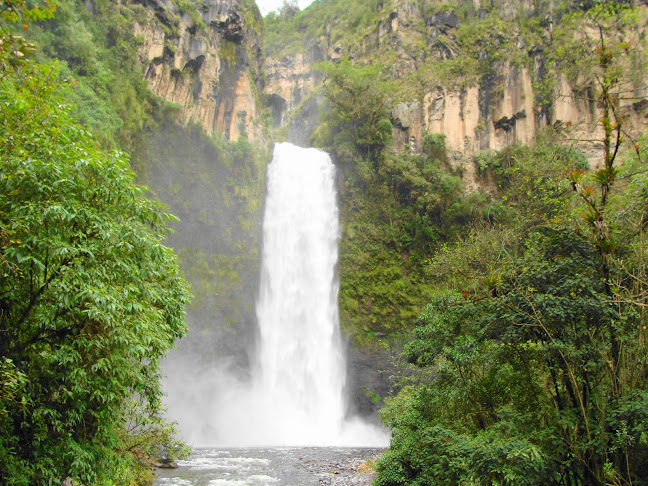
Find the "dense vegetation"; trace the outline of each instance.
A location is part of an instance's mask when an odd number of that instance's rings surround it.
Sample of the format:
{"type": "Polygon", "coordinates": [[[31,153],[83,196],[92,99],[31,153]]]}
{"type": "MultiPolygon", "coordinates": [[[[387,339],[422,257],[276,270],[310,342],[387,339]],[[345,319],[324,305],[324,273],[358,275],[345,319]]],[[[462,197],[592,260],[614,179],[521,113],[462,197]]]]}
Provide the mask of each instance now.
{"type": "Polygon", "coordinates": [[[646,385],[646,364],[645,267],[645,152],[626,160],[605,207],[603,223],[592,223],[594,199],[598,209],[606,191],[612,189],[600,180],[607,168],[584,176],[591,199],[584,200],[572,190],[569,180],[552,176],[544,161],[526,150],[516,153],[514,185],[529,179],[535,191],[524,194],[512,188],[508,192],[516,201],[517,226],[474,227],[470,235],[435,256],[432,269],[445,283],[420,317],[414,339],[406,345],[405,357],[421,370],[415,381],[405,380],[402,392],[390,401],[382,416],[393,429],[392,448],[380,461],[378,484],[456,484],[475,482],[479,484],[643,484],[646,480],[646,385]]]}
{"type": "MultiPolygon", "coordinates": [[[[222,353],[245,356],[240,328],[251,327],[257,258],[256,226],[259,214],[267,153],[244,138],[230,144],[220,134],[208,135],[200,127],[179,124],[180,108],[152,95],[143,79],[139,56],[140,39],[133,35],[133,23],[160,22],[136,2],[61,0],[57,2],[3,2],[3,100],[17,99],[15,104],[2,105],[8,135],[23,129],[25,138],[33,130],[35,138],[30,143],[56,136],[51,145],[42,144],[44,162],[26,177],[40,180],[34,194],[17,189],[6,194],[34,201],[32,223],[36,225],[41,213],[61,198],[76,208],[94,202],[68,192],[55,196],[40,195],[44,187],[64,188],[66,179],[78,181],[77,191],[96,191],[94,212],[106,211],[105,220],[85,223],[110,225],[113,218],[123,218],[113,230],[123,232],[124,244],[113,249],[123,258],[135,251],[132,261],[122,261],[105,253],[115,244],[114,233],[105,228],[106,248],[87,256],[88,273],[80,273],[65,292],[85,292],[70,302],[80,313],[94,295],[79,286],[82,279],[97,281],[111,327],[80,325],[68,311],[48,324],[30,323],[34,327],[2,340],[3,350],[1,394],[2,446],[0,477],[2,484],[35,484],[61,481],[68,476],[85,484],[148,484],[152,477],[148,462],[151,457],[180,455],[184,446],[173,439],[174,429],[162,420],[159,361],[176,337],[186,334],[183,322],[171,320],[171,312],[181,312],[188,298],[176,275],[180,265],[196,296],[186,316],[192,332],[182,341],[196,349],[195,360],[209,360],[222,353]],[[152,203],[143,204],[142,194],[163,199],[182,220],[182,224],[152,203]],[[62,132],[38,135],[39,120],[58,124],[62,132]],[[41,356],[44,360],[34,364],[40,374],[29,375],[24,362],[41,356]],[[91,168],[74,168],[76,151],[81,151],[91,168]],[[176,247],[179,262],[162,250],[161,240],[176,247]],[[12,354],[21,345],[29,345],[29,355],[17,360],[12,354]],[[18,123],[24,113],[35,113],[31,125],[18,123]],[[129,238],[152,238],[148,253],[143,239],[136,246],[129,238]],[[48,156],[56,152],[66,153],[65,160],[48,156]],[[100,269],[110,280],[110,286],[100,280],[100,269]],[[19,417],[34,425],[30,433],[19,417]],[[133,284],[146,295],[131,293],[133,284]],[[54,380],[70,373],[62,385],[54,380]],[[151,189],[132,184],[135,178],[151,189]],[[127,150],[132,157],[112,150],[127,150]],[[23,59],[36,59],[44,67],[23,59]],[[137,222],[128,211],[137,211],[137,222]],[[183,230],[169,234],[169,227],[183,230]],[[32,379],[35,388],[27,394],[32,379]]],[[[60,225],[71,227],[69,237],[49,235],[52,225],[30,228],[45,233],[36,250],[47,252],[48,246],[65,237],[71,246],[85,226],[73,227],[73,211],[60,201],[60,225]]],[[[173,1],[179,12],[190,14],[202,36],[198,2],[173,1]]],[[[40,279],[51,277],[53,268],[66,262],[33,256],[45,265],[40,279]]],[[[6,233],[3,221],[3,245],[25,244],[25,236],[6,233]]],[[[250,0],[242,13],[257,28],[256,8],[250,0]]],[[[3,210],[2,217],[14,220],[18,205],[3,210]]],[[[19,271],[32,263],[21,252],[19,271]]],[[[165,33],[172,41],[178,33],[171,31],[165,33]]],[[[171,17],[170,26],[181,20],[171,17]]],[[[23,156],[33,155],[30,147],[23,156]]]]}
{"type": "Polygon", "coordinates": [[[74,83],[74,88],[66,91],[66,101],[73,105],[75,118],[95,134],[102,147],[111,149],[116,148],[132,151],[139,132],[146,126],[154,123],[156,111],[163,108],[146,88],[137,59],[138,40],[132,34],[132,22],[146,17],[142,6],[124,4],[117,10],[112,2],[100,0],[92,3],[102,21],[97,21],[91,10],[79,7],[78,2],[68,1],[57,2],[56,17],[31,24],[24,34],[38,47],[37,56],[40,61],[59,60],[62,78],[74,83]]]}
{"type": "Polygon", "coordinates": [[[571,158],[549,156],[555,150],[543,139],[534,147],[519,147],[508,153],[510,185],[504,192],[514,205],[509,224],[472,226],[470,233],[434,256],[431,269],[439,288],[419,320],[413,340],[406,345],[405,358],[419,369],[415,379],[404,379],[402,391],[386,407],[382,416],[393,428],[392,449],[380,460],[378,484],[456,484],[475,482],[479,484],[641,484],[645,482],[646,426],[646,320],[643,301],[645,262],[645,153],[627,155],[615,186],[601,184],[606,169],[588,172],[581,181],[593,198],[584,201],[564,174],[566,162],[583,167],[571,158]],[[604,210],[606,231],[600,233],[601,224],[592,224],[592,200],[598,205],[607,190],[609,197],[604,210]]]}
{"type": "Polygon", "coordinates": [[[162,244],[172,218],[160,205],[144,198],[145,187],[136,185],[124,153],[101,151],[90,133],[72,118],[66,100],[69,90],[59,64],[38,64],[30,59],[35,47],[11,31],[7,22],[26,23],[52,16],[56,5],[43,3],[28,8],[20,1],[3,1],[0,40],[0,327],[0,483],[9,485],[60,484],[67,478],[85,484],[143,484],[151,480],[149,457],[179,454],[184,446],[173,439],[173,428],[161,418],[160,360],[175,340],[185,334],[184,316],[189,294],[171,250],[162,244]]]}
{"type": "Polygon", "coordinates": [[[500,186],[498,197],[512,206],[489,221],[474,222],[460,239],[435,252],[430,267],[435,287],[430,303],[420,317],[413,338],[405,345],[405,359],[420,370],[414,380],[406,379],[399,394],[388,402],[382,416],[394,432],[390,449],[379,462],[376,485],[433,484],[551,484],[564,485],[643,484],[648,480],[647,459],[648,394],[645,267],[646,159],[644,144],[627,124],[627,100],[640,100],[635,68],[645,69],[645,60],[628,36],[622,42],[609,32],[638,22],[637,11],[610,5],[595,5],[564,20],[555,42],[573,51],[561,61],[574,64],[580,86],[599,111],[598,158],[592,171],[572,147],[572,134],[554,126],[531,147],[511,147],[486,164],[494,167],[500,186]]]}
{"type": "MultiPolygon", "coordinates": [[[[305,46],[309,45],[320,37],[327,35],[327,28],[335,25],[330,42],[334,44],[341,43],[346,46],[351,41],[360,38],[375,27],[377,2],[371,1],[348,2],[343,0],[327,0],[312,3],[307,10],[302,11],[292,2],[284,2],[284,6],[279,9],[279,13],[271,12],[264,18],[265,28],[264,45],[266,55],[277,59],[300,52],[304,53],[305,46]]],[[[383,17],[387,18],[387,8],[383,17]]]]}

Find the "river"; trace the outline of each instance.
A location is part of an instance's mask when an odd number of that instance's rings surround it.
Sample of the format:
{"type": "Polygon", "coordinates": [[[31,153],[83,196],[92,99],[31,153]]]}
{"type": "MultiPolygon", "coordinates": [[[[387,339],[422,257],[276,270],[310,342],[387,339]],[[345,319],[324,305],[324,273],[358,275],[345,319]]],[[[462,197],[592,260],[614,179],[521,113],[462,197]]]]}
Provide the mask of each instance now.
{"type": "Polygon", "coordinates": [[[372,473],[358,472],[358,468],[367,461],[377,459],[382,449],[321,447],[297,448],[279,448],[199,448],[194,450],[194,454],[186,461],[178,461],[178,469],[160,470],[155,486],[353,486],[370,486],[372,478],[372,473]]]}

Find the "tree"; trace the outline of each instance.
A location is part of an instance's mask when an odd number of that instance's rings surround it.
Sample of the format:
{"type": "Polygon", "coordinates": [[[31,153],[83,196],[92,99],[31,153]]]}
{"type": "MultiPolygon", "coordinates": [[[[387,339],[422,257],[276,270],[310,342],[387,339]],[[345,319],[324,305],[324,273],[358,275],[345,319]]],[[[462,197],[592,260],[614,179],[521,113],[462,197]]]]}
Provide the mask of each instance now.
{"type": "Polygon", "coordinates": [[[430,370],[435,379],[393,400],[383,415],[393,428],[392,450],[380,461],[378,485],[411,484],[457,484],[467,480],[483,484],[644,484],[648,479],[644,464],[648,453],[645,431],[648,425],[645,358],[648,354],[642,311],[635,305],[620,305],[607,297],[596,247],[571,229],[547,231],[547,236],[536,235],[523,258],[508,265],[496,282],[487,282],[478,294],[440,293],[422,316],[414,339],[406,347],[405,356],[411,363],[430,370]],[[614,368],[612,364],[611,332],[615,332],[623,360],[614,368]],[[615,390],[615,372],[623,384],[621,393],[615,390]]]}
{"type": "Polygon", "coordinates": [[[338,63],[329,62],[317,64],[317,69],[324,73],[326,80],[324,84],[325,95],[333,109],[328,115],[333,118],[323,126],[332,131],[337,138],[336,143],[344,141],[338,137],[348,133],[351,141],[362,156],[376,163],[381,151],[391,143],[393,127],[391,123],[388,103],[389,83],[383,75],[383,67],[377,64],[361,67],[354,66],[348,58],[344,58],[338,63]]]}
{"type": "Polygon", "coordinates": [[[52,18],[58,4],[57,0],[35,2],[30,6],[23,0],[1,0],[0,5],[0,18],[4,22],[0,22],[0,77],[8,71],[12,72],[34,55],[35,47],[32,43],[28,42],[21,36],[14,33],[11,24],[22,23],[23,30],[28,28],[28,22],[52,18]]]}
{"type": "Polygon", "coordinates": [[[120,152],[104,153],[97,149],[91,135],[71,119],[63,100],[64,84],[55,65],[27,64],[0,79],[0,385],[0,483],[5,484],[58,484],[68,477],[85,484],[130,484],[146,477],[140,443],[132,437],[141,432],[169,439],[160,420],[160,358],[185,331],[184,308],[190,297],[171,250],[162,244],[172,216],[144,196],[147,188],[136,185],[126,156],[120,152]]]}
{"type": "MultiPolygon", "coordinates": [[[[624,172],[631,184],[621,185],[620,159],[631,155],[622,146],[630,131],[623,114],[624,97],[635,96],[627,83],[633,72],[624,69],[631,50],[626,42],[617,42],[614,27],[634,13],[607,1],[571,18],[570,31],[580,30],[575,43],[586,46],[574,54],[581,93],[599,109],[598,128],[601,163],[592,173],[579,166],[570,152],[554,153],[567,158],[568,181],[537,176],[519,164],[510,185],[527,180],[533,184],[511,189],[522,226],[517,229],[521,243],[514,253],[502,244],[498,251],[510,257],[484,265],[492,272],[470,286],[469,291],[440,293],[421,317],[414,339],[406,346],[405,355],[409,362],[428,371],[435,378],[394,398],[384,414],[393,431],[392,449],[379,463],[377,485],[414,484],[503,484],[616,485],[646,484],[648,480],[647,458],[648,394],[646,313],[645,182],[631,166],[624,172]],[[571,201],[565,201],[564,181],[573,188],[571,201]]],[[[461,270],[471,266],[459,245],[452,256],[461,270]]],[[[636,142],[634,148],[639,164],[645,164],[645,156],[636,142]]]]}
{"type": "MultiPolygon", "coordinates": [[[[591,96],[586,100],[595,103],[600,112],[601,139],[597,142],[601,147],[601,163],[592,178],[586,179],[584,171],[576,170],[568,174],[573,189],[585,206],[583,219],[589,227],[591,240],[597,249],[606,294],[610,300],[614,298],[610,260],[618,245],[614,237],[612,223],[609,218],[609,201],[619,173],[618,164],[622,147],[629,132],[626,122],[623,105],[641,100],[642,82],[638,85],[632,73],[639,66],[645,66],[645,59],[636,56],[637,46],[626,40],[620,41],[609,35],[609,31],[620,31],[631,37],[633,33],[624,31],[638,20],[636,12],[613,3],[596,5],[584,15],[585,32],[583,36],[587,55],[575,63],[577,67],[589,66],[582,71],[588,74],[581,81],[591,96]]],[[[617,334],[612,328],[610,332],[613,379],[613,394],[619,393],[620,382],[616,372],[620,357],[620,345],[617,334]]]]}
{"type": "Polygon", "coordinates": [[[278,10],[280,15],[285,17],[289,17],[291,18],[296,16],[300,11],[299,5],[297,0],[283,0],[282,4],[278,10]]]}

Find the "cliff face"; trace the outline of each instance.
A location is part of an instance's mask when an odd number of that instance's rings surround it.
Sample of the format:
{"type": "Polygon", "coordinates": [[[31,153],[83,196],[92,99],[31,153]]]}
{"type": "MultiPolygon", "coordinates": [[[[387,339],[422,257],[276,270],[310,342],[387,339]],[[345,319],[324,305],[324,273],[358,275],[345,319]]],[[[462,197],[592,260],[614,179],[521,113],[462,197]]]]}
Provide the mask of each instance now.
{"type": "Polygon", "coordinates": [[[313,68],[314,64],[326,60],[324,50],[317,46],[305,54],[300,53],[280,59],[266,58],[264,64],[264,68],[266,75],[266,91],[267,95],[266,102],[272,113],[274,126],[278,127],[284,124],[286,114],[297,107],[309,94],[313,92],[322,79],[313,68]]]}
{"type": "Polygon", "coordinates": [[[173,393],[168,402],[170,412],[180,420],[186,415],[204,418],[209,411],[201,409],[212,403],[204,394],[216,393],[212,379],[217,366],[237,376],[246,375],[249,367],[248,356],[255,338],[256,320],[254,304],[258,287],[258,237],[268,155],[265,150],[260,115],[260,94],[263,88],[262,55],[263,22],[254,0],[208,0],[197,2],[173,0],[121,0],[138,6],[133,32],[140,40],[138,55],[144,78],[150,89],[165,101],[177,105],[161,121],[142,133],[137,147],[141,168],[137,176],[181,220],[172,224],[176,233],[169,235],[167,242],[178,254],[181,268],[191,285],[194,298],[187,312],[188,334],[169,355],[165,364],[166,386],[171,390],[183,390],[182,394],[173,393]]]}
{"type": "Polygon", "coordinates": [[[263,87],[262,64],[262,20],[255,4],[250,0],[208,0],[195,10],[182,12],[168,0],[131,0],[145,6],[146,18],[134,25],[134,33],[141,38],[140,60],[145,69],[145,78],[151,90],[168,102],[180,105],[183,124],[192,122],[201,126],[209,133],[221,133],[229,140],[235,140],[244,132],[250,140],[260,137],[258,94],[263,87]]]}
{"type": "MultiPolygon", "coordinates": [[[[302,98],[317,87],[320,80],[312,69],[313,64],[323,59],[332,61],[347,55],[355,64],[382,63],[391,69],[392,78],[400,82],[398,92],[393,95],[391,116],[394,127],[394,150],[420,151],[422,138],[425,133],[443,133],[454,164],[462,166],[468,189],[474,186],[474,167],[466,163],[475,153],[487,150],[499,150],[512,144],[533,142],[542,128],[551,125],[569,126],[575,137],[592,139],[599,129],[601,116],[595,102],[586,101],[578,89],[578,82],[561,75],[553,85],[550,94],[537,88],[545,79],[548,60],[545,50],[552,43],[555,27],[561,16],[553,2],[532,1],[485,3],[478,0],[467,0],[452,4],[428,1],[388,0],[378,3],[373,14],[373,23],[358,32],[347,32],[341,16],[322,16],[327,24],[297,54],[271,53],[264,63],[268,76],[267,92],[271,101],[276,125],[289,119],[285,114],[302,98]],[[472,55],[471,63],[460,63],[472,55]]],[[[632,99],[623,105],[628,126],[639,127],[646,119],[632,99]]],[[[584,144],[581,148],[595,166],[600,157],[597,146],[584,144]]]]}
{"type": "MultiPolygon", "coordinates": [[[[559,79],[553,88],[552,102],[541,106],[543,99],[536,86],[546,73],[545,44],[551,41],[555,23],[559,21],[552,2],[506,1],[485,5],[479,0],[465,0],[452,5],[428,0],[386,0],[372,5],[371,22],[350,32],[341,14],[323,17],[318,31],[304,34],[300,47],[287,54],[276,49],[263,59],[263,22],[253,0],[208,0],[194,11],[182,11],[169,0],[128,0],[145,6],[146,17],[134,25],[134,33],[141,38],[140,57],[146,80],[151,89],[165,100],[180,106],[181,123],[195,122],[209,133],[219,133],[234,141],[243,132],[252,140],[261,138],[259,93],[263,92],[275,126],[281,126],[289,119],[287,115],[314,92],[323,80],[314,67],[316,63],[348,56],[357,63],[381,62],[390,66],[393,78],[402,80],[406,88],[393,97],[394,149],[419,151],[424,133],[443,133],[455,164],[463,164],[469,181],[472,170],[464,161],[479,151],[501,149],[511,144],[531,142],[544,126],[561,123],[573,126],[580,134],[593,132],[600,117],[595,104],[582,101],[566,78],[559,79]],[[467,17],[479,27],[489,30],[487,39],[477,38],[476,57],[490,61],[492,70],[467,77],[460,68],[454,76],[435,73],[434,62],[457,59],[463,56],[461,42],[467,17]],[[499,25],[479,25],[488,15],[505,20],[524,18],[537,22],[539,35],[531,40],[514,21],[512,31],[498,32],[499,25]],[[493,56],[489,49],[501,49],[506,55],[493,56]]],[[[629,103],[625,108],[629,118],[641,123],[629,103]]],[[[594,162],[597,157],[596,149],[586,146],[585,151],[594,162]]],[[[304,14],[317,11],[311,6],[304,14]]]]}
{"type": "MultiPolygon", "coordinates": [[[[537,78],[538,73],[506,61],[497,61],[492,72],[472,82],[455,85],[454,80],[443,82],[433,77],[430,83],[424,83],[415,100],[398,103],[392,112],[395,146],[398,151],[406,147],[416,151],[425,132],[445,134],[447,147],[457,155],[469,156],[481,150],[497,150],[514,143],[528,143],[532,141],[539,123],[534,112],[533,80],[537,78]]],[[[420,8],[420,2],[399,2],[390,9],[389,19],[378,24],[375,36],[377,45],[387,45],[398,53],[402,77],[415,70],[429,58],[441,60],[451,59],[462,55],[456,43],[457,32],[462,23],[456,11],[451,9],[427,12],[420,8]],[[417,53],[407,49],[414,39],[427,48],[417,53]]],[[[511,19],[522,10],[527,15],[535,15],[533,1],[514,2],[498,3],[498,18],[511,19]]],[[[480,0],[463,3],[479,18],[486,14],[480,0]]],[[[522,37],[514,39],[518,48],[525,49],[522,37]]],[[[480,55],[487,56],[486,46],[480,55]]]]}

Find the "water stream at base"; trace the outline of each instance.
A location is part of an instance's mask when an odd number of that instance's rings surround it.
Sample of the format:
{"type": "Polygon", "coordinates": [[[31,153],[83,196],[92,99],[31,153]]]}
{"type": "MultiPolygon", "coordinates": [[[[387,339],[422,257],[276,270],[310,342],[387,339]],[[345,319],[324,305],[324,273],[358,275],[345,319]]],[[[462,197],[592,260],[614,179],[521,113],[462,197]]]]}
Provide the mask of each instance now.
{"type": "Polygon", "coordinates": [[[367,461],[375,459],[381,450],[375,449],[362,449],[326,447],[322,448],[205,448],[197,449],[191,458],[185,461],[179,461],[178,470],[160,470],[155,486],[353,486],[370,486],[372,475],[366,472],[358,472],[358,468],[367,461]]]}

